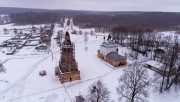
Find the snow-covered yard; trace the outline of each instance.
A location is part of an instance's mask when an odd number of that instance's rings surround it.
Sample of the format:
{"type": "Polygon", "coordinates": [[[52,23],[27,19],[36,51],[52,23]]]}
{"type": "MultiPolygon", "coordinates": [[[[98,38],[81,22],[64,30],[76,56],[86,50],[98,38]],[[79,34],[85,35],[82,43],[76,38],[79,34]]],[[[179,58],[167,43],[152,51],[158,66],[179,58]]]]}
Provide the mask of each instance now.
{"type": "MultiPolygon", "coordinates": [[[[118,102],[118,96],[116,90],[117,85],[118,87],[118,79],[121,75],[123,70],[127,65],[115,68],[103,61],[97,57],[97,50],[99,49],[99,45],[103,42],[103,36],[94,36],[88,35],[89,40],[85,45],[83,35],[70,35],[71,39],[75,44],[75,51],[76,55],[75,56],[78,63],[78,68],[81,74],[81,80],[61,84],[58,78],[55,74],[54,68],[59,65],[60,53],[60,49],[53,38],[55,38],[58,30],[62,30],[64,28],[58,28],[56,25],[54,33],[52,38],[51,49],[53,53],[53,58],[51,53],[45,52],[38,52],[34,50],[34,47],[26,47],[22,49],[17,53],[13,55],[8,56],[0,53],[0,60],[5,61],[4,66],[6,69],[6,73],[0,73],[0,102],[71,102],[75,100],[75,96],[82,95],[86,95],[88,91],[89,86],[96,81],[100,79],[105,83],[111,92],[111,98],[114,102],[118,102]],[[46,76],[39,76],[39,71],[46,70],[47,74],[46,76]]],[[[175,102],[179,102],[180,98],[175,92],[168,93],[164,94],[160,94],[157,92],[153,92],[153,87],[150,87],[149,91],[150,93],[149,102],[168,102],[172,101],[175,102]]],[[[119,47],[119,53],[123,55],[128,52],[128,49],[124,47],[119,47]]],[[[154,77],[153,76],[154,71],[148,70],[150,77],[154,77]]],[[[0,37],[0,41],[4,40],[7,37],[0,37]]],[[[128,64],[134,62],[128,58],[128,64]]],[[[0,36],[4,36],[0,30],[0,36]]],[[[8,25],[2,25],[6,27],[8,25]]],[[[13,25],[9,26],[10,27],[13,25]]]]}

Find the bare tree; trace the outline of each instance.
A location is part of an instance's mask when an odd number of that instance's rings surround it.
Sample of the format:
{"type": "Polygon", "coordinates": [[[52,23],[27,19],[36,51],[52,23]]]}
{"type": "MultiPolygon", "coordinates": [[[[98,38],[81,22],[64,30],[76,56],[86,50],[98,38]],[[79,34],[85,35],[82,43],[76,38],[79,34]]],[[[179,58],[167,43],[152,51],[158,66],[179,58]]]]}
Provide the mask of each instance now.
{"type": "Polygon", "coordinates": [[[161,75],[157,74],[155,76],[153,80],[153,85],[154,83],[155,90],[159,90],[160,93],[163,93],[164,91],[168,91],[170,90],[172,86],[180,86],[179,79],[180,81],[180,56],[179,58],[180,45],[178,43],[178,36],[176,35],[174,36],[174,40],[172,35],[164,37],[165,46],[164,48],[165,52],[162,59],[161,58],[161,62],[164,64],[159,68],[161,69],[163,73],[161,75]]]}
{"type": "Polygon", "coordinates": [[[86,32],[84,35],[84,39],[85,45],[88,41],[88,34],[86,32]]]}
{"type": "Polygon", "coordinates": [[[44,32],[44,28],[41,26],[40,25],[39,32],[42,34],[44,32]]]}
{"type": "Polygon", "coordinates": [[[7,28],[2,29],[4,30],[4,34],[8,34],[9,32],[7,28]]]}
{"type": "Polygon", "coordinates": [[[133,63],[134,64],[128,66],[127,68],[123,70],[123,74],[119,79],[119,86],[117,88],[117,92],[120,96],[119,99],[120,101],[133,102],[145,102],[147,101],[148,93],[147,88],[149,85],[148,75],[147,71],[140,63],[137,62],[133,63]]]}
{"type": "Polygon", "coordinates": [[[67,26],[71,25],[70,24],[70,19],[68,19],[67,22],[67,26]]]}
{"type": "Polygon", "coordinates": [[[82,30],[79,30],[79,34],[82,35],[83,31],[82,33],[82,30]]]}
{"type": "Polygon", "coordinates": [[[176,41],[172,44],[173,43],[170,43],[172,39],[172,36],[167,36],[166,40],[167,44],[165,48],[166,53],[165,54],[163,63],[164,65],[162,69],[163,71],[162,79],[160,76],[158,79],[158,76],[155,80],[155,83],[159,83],[158,81],[160,80],[161,81],[160,88],[159,88],[161,93],[166,90],[169,90],[172,85],[173,85],[174,81],[173,81],[175,77],[172,76],[172,72],[173,74],[175,70],[177,71],[177,75],[176,79],[179,75],[178,74],[178,65],[176,65],[177,61],[178,61],[179,45],[177,42],[178,40],[177,38],[179,37],[176,37],[172,40],[176,41]]]}
{"type": "Polygon", "coordinates": [[[15,35],[18,34],[18,31],[15,27],[14,29],[14,33],[15,35]]]}
{"type": "Polygon", "coordinates": [[[99,80],[93,84],[89,87],[89,92],[86,99],[87,102],[109,102],[110,100],[110,92],[103,82],[100,80],[99,80]]]}
{"type": "Polygon", "coordinates": [[[90,32],[91,36],[95,33],[94,32],[92,29],[90,32]]]}
{"type": "Polygon", "coordinates": [[[0,72],[5,72],[5,69],[2,63],[1,62],[0,60],[0,72]]]}

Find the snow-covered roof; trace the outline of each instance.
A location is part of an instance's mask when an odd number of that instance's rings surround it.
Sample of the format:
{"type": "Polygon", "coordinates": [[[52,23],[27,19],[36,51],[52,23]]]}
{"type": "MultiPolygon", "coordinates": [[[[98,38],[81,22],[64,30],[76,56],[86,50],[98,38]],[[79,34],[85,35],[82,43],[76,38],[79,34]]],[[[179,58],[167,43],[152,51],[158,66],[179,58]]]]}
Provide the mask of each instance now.
{"type": "Polygon", "coordinates": [[[37,47],[41,47],[42,46],[46,47],[47,45],[43,43],[36,46],[37,47]]]}
{"type": "Polygon", "coordinates": [[[15,50],[17,49],[14,47],[10,47],[12,48],[4,48],[3,47],[2,52],[8,53],[11,53],[15,50]]]}
{"type": "Polygon", "coordinates": [[[30,45],[28,44],[32,45],[30,44],[34,45],[35,44],[36,45],[37,44],[38,46],[39,42],[40,41],[33,40],[35,41],[30,41],[25,45],[30,45]]]}
{"type": "Polygon", "coordinates": [[[162,68],[164,64],[161,63],[153,60],[149,60],[149,61],[144,62],[144,64],[147,64],[152,66],[156,68],[162,68]]]}
{"type": "Polygon", "coordinates": [[[118,47],[115,43],[111,42],[103,42],[102,45],[99,45],[107,48],[118,47]]]}
{"type": "Polygon", "coordinates": [[[115,61],[116,61],[127,59],[125,57],[120,55],[116,52],[111,52],[105,56],[107,56],[107,57],[115,61]]]}

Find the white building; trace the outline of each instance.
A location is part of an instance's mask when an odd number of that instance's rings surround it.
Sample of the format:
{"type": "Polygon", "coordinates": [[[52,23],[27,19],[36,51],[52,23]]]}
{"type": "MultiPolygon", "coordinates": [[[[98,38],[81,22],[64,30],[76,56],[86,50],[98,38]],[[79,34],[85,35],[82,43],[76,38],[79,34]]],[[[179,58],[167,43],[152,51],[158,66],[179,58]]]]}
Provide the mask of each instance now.
{"type": "Polygon", "coordinates": [[[97,56],[107,62],[115,67],[116,67],[127,64],[127,58],[125,58],[125,57],[118,54],[118,47],[115,43],[111,42],[107,41],[109,42],[103,42],[101,46],[100,44],[100,50],[99,48],[97,56]]]}
{"type": "Polygon", "coordinates": [[[106,56],[108,54],[111,52],[117,52],[118,51],[118,47],[115,43],[111,42],[103,42],[101,46],[100,44],[100,53],[106,56]]]}

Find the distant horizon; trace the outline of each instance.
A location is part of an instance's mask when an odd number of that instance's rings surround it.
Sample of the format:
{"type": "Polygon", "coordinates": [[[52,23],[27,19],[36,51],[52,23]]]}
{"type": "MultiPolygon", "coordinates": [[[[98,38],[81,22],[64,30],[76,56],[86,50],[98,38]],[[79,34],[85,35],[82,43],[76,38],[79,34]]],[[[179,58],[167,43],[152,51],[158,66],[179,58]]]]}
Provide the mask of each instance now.
{"type": "Polygon", "coordinates": [[[24,8],[41,9],[58,10],[62,9],[67,10],[75,10],[94,11],[135,11],[152,12],[180,12],[180,8],[179,3],[180,5],[180,0],[158,0],[154,1],[156,0],[50,0],[52,1],[48,0],[0,0],[0,7],[9,7],[24,8]]]}
{"type": "Polygon", "coordinates": [[[35,8],[21,7],[7,7],[9,6],[6,7],[0,6],[0,8],[11,8],[24,9],[30,9],[34,10],[32,9],[46,10],[51,10],[49,11],[53,10],[51,11],[58,10],[63,10],[76,11],[83,11],[96,12],[163,12],[176,13],[180,13],[180,11],[142,11],[138,10],[140,11],[134,11],[136,10],[132,11],[134,10],[130,11],[132,10],[126,11],[119,11],[121,10],[117,11],[113,10],[115,11],[111,10],[113,11],[106,10],[108,11],[93,10],[88,10],[74,9],[55,9],[41,8],[35,8]]]}

